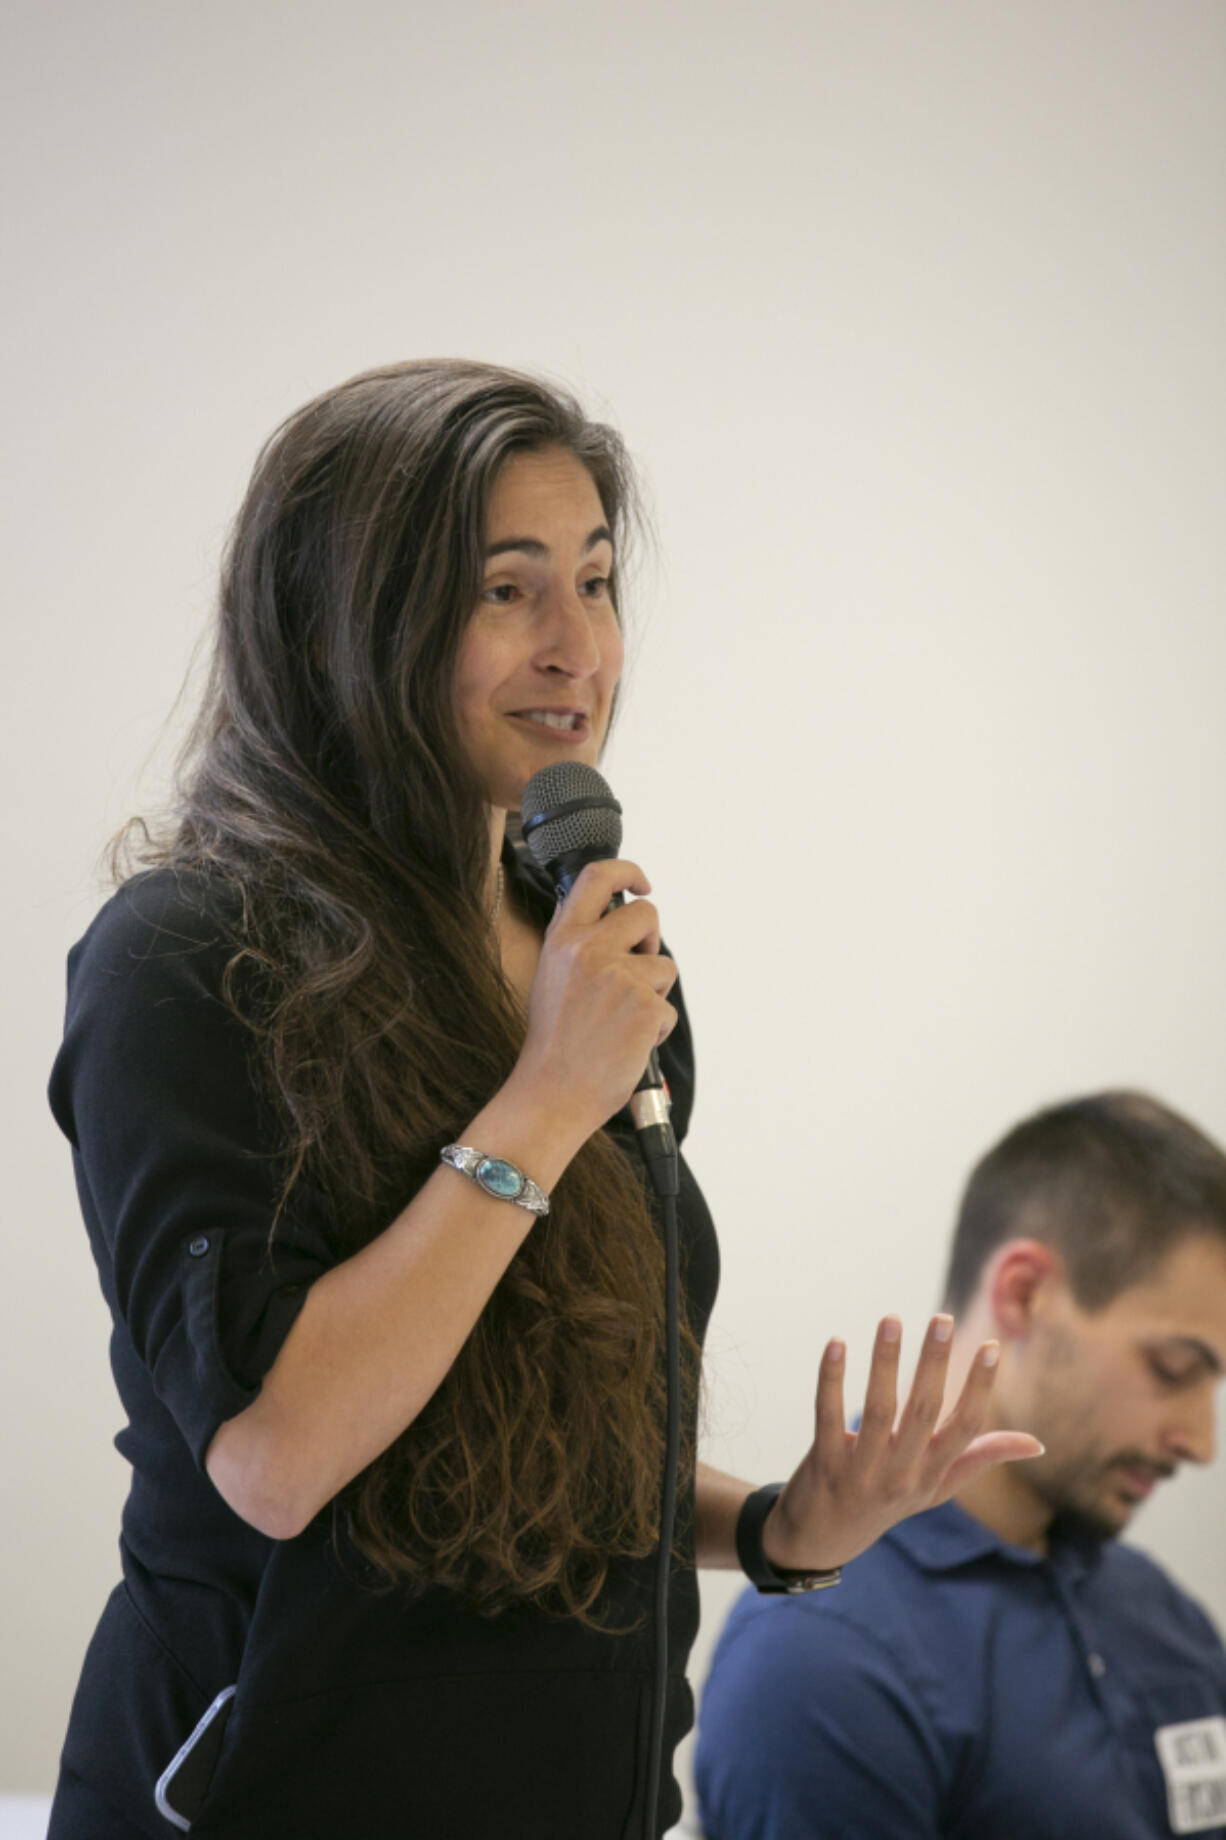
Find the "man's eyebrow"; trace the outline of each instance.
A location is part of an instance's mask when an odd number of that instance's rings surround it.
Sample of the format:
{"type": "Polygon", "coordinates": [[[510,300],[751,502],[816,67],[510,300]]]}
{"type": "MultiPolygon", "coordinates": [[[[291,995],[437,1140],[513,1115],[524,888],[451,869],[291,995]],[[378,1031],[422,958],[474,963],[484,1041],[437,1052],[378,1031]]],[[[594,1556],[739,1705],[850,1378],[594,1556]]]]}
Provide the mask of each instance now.
{"type": "MultiPolygon", "coordinates": [[[[522,553],[535,560],[549,560],[551,553],[550,548],[538,539],[524,536],[518,536],[502,540],[488,547],[485,552],[486,560],[511,551],[522,553]]],[[[596,527],[589,535],[585,542],[581,553],[586,555],[602,541],[612,544],[612,536],[608,527],[603,524],[596,527]]]]}

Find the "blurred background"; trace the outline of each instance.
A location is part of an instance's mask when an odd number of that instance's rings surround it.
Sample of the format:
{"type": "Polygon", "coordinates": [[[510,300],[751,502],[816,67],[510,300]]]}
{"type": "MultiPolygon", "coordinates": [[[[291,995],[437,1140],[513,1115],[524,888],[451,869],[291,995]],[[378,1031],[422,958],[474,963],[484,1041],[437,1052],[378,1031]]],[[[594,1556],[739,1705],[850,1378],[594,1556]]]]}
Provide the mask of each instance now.
{"type": "MultiPolygon", "coordinates": [[[[626,810],[627,850],[649,868],[696,1026],[700,1097],[689,1151],[721,1229],[725,1276],[709,1345],[705,1456],[752,1479],[783,1476],[807,1444],[817,1353],[832,1332],[848,1336],[856,1386],[877,1316],[901,1309],[912,1347],[939,1290],[947,1231],[969,1163],[1016,1118],[1045,1101],[1109,1084],[1141,1084],[1226,1139],[1226,618],[1226,10],[1218,0],[662,0],[324,4],[322,0],[9,0],[0,122],[6,197],[5,479],[8,1020],[3,1039],[9,1216],[4,1295],[2,1792],[47,1795],[83,1649],[117,1572],[116,1529],[125,1483],[102,1305],[62,1143],[42,1096],[61,1023],[64,955],[102,898],[98,852],[129,812],[156,808],[187,714],[222,541],[260,441],[300,401],[370,364],[419,354],[476,356],[548,373],[620,427],[642,465],[658,535],[633,584],[633,680],[605,768],[626,810]]],[[[1137,1521],[1133,1535],[1226,1623],[1222,1468],[1180,1478],[1137,1521]]],[[[696,1682],[737,1580],[707,1578],[696,1682]]]]}

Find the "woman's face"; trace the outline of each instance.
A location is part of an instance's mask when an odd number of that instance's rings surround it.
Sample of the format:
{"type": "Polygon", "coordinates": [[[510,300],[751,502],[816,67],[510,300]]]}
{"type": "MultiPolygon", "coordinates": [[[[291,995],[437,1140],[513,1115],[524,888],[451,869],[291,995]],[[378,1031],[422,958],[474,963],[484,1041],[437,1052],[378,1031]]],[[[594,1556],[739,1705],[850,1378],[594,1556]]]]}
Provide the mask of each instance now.
{"type": "Polygon", "coordinates": [[[564,758],[595,764],[605,737],[623,661],[622,631],[607,586],[614,555],[604,509],[590,473],[567,449],[553,447],[512,456],[499,472],[489,501],[483,590],[460,645],[455,680],[456,713],[461,739],[492,806],[518,810],[526,781],[541,767],[564,758]]]}

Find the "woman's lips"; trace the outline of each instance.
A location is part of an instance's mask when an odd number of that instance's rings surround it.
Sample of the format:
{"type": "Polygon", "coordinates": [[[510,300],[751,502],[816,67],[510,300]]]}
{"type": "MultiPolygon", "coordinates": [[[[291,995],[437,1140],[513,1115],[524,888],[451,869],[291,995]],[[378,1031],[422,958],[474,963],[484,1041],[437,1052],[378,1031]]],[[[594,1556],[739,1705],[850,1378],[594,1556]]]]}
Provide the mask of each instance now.
{"type": "Polygon", "coordinates": [[[549,740],[564,746],[579,746],[589,739],[591,732],[590,720],[586,713],[577,711],[512,711],[507,717],[518,725],[531,731],[535,737],[549,740]],[[544,714],[556,716],[565,715],[570,719],[570,726],[563,726],[555,721],[550,722],[539,719],[544,714]]]}

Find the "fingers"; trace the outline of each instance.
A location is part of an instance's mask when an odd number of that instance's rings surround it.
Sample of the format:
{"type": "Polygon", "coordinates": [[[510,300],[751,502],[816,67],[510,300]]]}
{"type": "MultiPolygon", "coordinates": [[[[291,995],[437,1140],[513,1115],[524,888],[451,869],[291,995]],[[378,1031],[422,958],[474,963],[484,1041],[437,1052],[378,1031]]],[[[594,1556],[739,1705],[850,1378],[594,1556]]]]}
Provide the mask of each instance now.
{"type": "Polygon", "coordinates": [[[985,1419],[999,1358],[999,1343],[990,1341],[980,1347],[973,1360],[961,1392],[950,1414],[932,1439],[931,1452],[934,1464],[945,1465],[953,1464],[955,1460],[980,1430],[985,1419]]]}
{"type": "MultiPolygon", "coordinates": [[[[643,898],[609,907],[606,901],[628,888],[645,895],[651,885],[634,863],[612,860],[589,864],[578,877],[567,900],[555,911],[547,936],[548,947],[558,958],[573,958],[587,977],[613,960],[632,958],[635,981],[662,997],[670,991],[677,978],[677,968],[669,956],[662,953],[658,912],[651,902],[643,898]]],[[[666,1036],[673,1024],[668,1019],[661,1025],[666,1036]]]]}
{"type": "Polygon", "coordinates": [[[845,1343],[833,1338],[827,1345],[820,1364],[815,1406],[815,1442],[826,1452],[833,1454],[843,1450],[846,1430],[844,1398],[845,1343]]]}
{"type": "Polygon", "coordinates": [[[650,950],[650,938],[659,938],[653,916],[640,917],[639,910],[651,904],[637,901],[633,906],[613,911],[595,927],[579,930],[560,931],[546,943],[550,964],[567,966],[585,984],[611,975],[619,985],[624,982],[666,998],[678,978],[677,966],[670,956],[650,950]]]}
{"type": "MultiPolygon", "coordinates": [[[[645,958],[655,958],[670,968],[673,962],[661,955],[658,912],[650,901],[641,899],[610,912],[588,933],[588,937],[615,952],[634,953],[645,958]]],[[[670,981],[676,975],[674,966],[670,971],[670,981]]]]}
{"type": "Polygon", "coordinates": [[[590,863],[579,874],[559,912],[561,920],[580,925],[593,925],[602,917],[615,895],[629,893],[642,897],[651,893],[651,884],[642,869],[635,863],[621,859],[609,859],[590,863]]]}
{"type": "Polygon", "coordinates": [[[951,1316],[942,1312],[933,1317],[926,1332],[910,1393],[898,1424],[898,1446],[904,1458],[919,1454],[927,1445],[942,1415],[954,1323],[951,1316]]]}
{"type": "Polygon", "coordinates": [[[650,883],[637,864],[619,860],[607,860],[589,864],[578,876],[567,898],[555,911],[548,931],[553,938],[573,940],[598,930],[602,943],[619,952],[633,952],[646,956],[660,956],[661,943],[658,911],[645,897],[650,893],[650,883]],[[641,897],[626,905],[617,898],[627,891],[641,897]]]}
{"type": "Polygon", "coordinates": [[[902,1518],[946,1501],[972,1477],[996,1464],[1041,1456],[1043,1446],[1026,1432],[982,1431],[1000,1350],[996,1342],[979,1348],[952,1412],[942,1424],[940,1419],[954,1337],[953,1319],[941,1312],[929,1322],[911,1391],[895,1431],[902,1324],[896,1315],[882,1319],[875,1338],[861,1427],[854,1436],[844,1430],[843,1397],[845,1352],[841,1343],[830,1342],[823,1357],[816,1397],[816,1432],[813,1450],[795,1477],[813,1527],[820,1526],[825,1549],[845,1557],[860,1551],[902,1518]]]}
{"type": "Polygon", "coordinates": [[[869,1455],[891,1439],[897,1407],[897,1382],[901,1345],[902,1325],[898,1316],[886,1316],[879,1325],[873,1351],[858,1442],[862,1454],[869,1455]]]}

